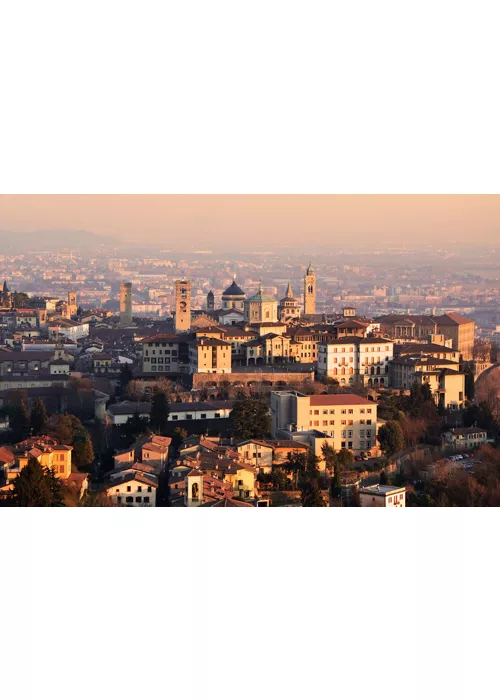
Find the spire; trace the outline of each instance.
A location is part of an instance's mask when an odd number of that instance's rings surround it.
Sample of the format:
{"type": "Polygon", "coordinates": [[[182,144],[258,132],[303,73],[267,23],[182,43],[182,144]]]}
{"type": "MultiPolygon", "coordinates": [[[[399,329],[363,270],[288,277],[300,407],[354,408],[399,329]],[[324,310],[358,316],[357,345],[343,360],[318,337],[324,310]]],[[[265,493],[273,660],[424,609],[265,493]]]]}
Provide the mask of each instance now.
{"type": "Polygon", "coordinates": [[[293,294],[292,287],[290,283],[289,282],[287,288],[286,293],[286,297],[289,298],[293,298],[293,294]]]}
{"type": "Polygon", "coordinates": [[[314,270],[312,266],[312,262],[310,261],[309,265],[306,272],[307,275],[312,275],[314,274],[314,270]]]}
{"type": "Polygon", "coordinates": [[[233,273],[233,281],[236,281],[236,273],[233,273]]]}
{"type": "Polygon", "coordinates": [[[4,280],[3,288],[3,292],[6,293],[10,292],[9,291],[7,283],[7,280],[4,280]]]}
{"type": "Polygon", "coordinates": [[[263,287],[262,283],[259,284],[258,293],[259,295],[263,295],[263,287]]]}

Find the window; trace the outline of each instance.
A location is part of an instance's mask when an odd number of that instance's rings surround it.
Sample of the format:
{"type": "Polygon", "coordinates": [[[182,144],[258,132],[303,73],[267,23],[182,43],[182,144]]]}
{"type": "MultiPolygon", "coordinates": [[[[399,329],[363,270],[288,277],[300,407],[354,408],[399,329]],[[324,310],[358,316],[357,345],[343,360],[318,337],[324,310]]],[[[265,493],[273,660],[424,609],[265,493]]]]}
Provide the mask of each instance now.
{"type": "Polygon", "coordinates": [[[150,485],[147,490],[149,494],[150,493],[152,492],[152,488],[150,485]]]}
{"type": "Polygon", "coordinates": [[[126,498],[126,502],[129,503],[133,503],[133,497],[131,496],[127,496],[126,498]]]}
{"type": "Polygon", "coordinates": [[[341,412],[341,414],[345,415],[346,413],[346,409],[342,409],[341,412]]]}
{"type": "Polygon", "coordinates": [[[117,497],[117,502],[120,503],[122,502],[122,497],[120,496],[117,497]]]}
{"type": "Polygon", "coordinates": [[[148,503],[150,502],[150,498],[147,496],[145,496],[144,499],[144,503],[148,503]]]}
{"type": "Polygon", "coordinates": [[[142,492],[142,486],[138,486],[138,492],[142,492]]]}
{"type": "Polygon", "coordinates": [[[341,442],[341,447],[344,448],[346,447],[346,442],[344,441],[341,442]]]}
{"type": "Polygon", "coordinates": [[[172,415],[172,420],[178,420],[178,415],[172,415]]]}
{"type": "Polygon", "coordinates": [[[127,486],[127,492],[131,492],[131,486],[127,486]]]}
{"type": "Polygon", "coordinates": [[[352,449],[353,445],[352,441],[349,441],[348,444],[348,448],[351,449],[352,449]]]}
{"type": "Polygon", "coordinates": [[[141,496],[137,496],[136,499],[135,499],[137,503],[142,503],[142,498],[141,496]]]}
{"type": "Polygon", "coordinates": [[[353,409],[349,409],[348,412],[349,414],[353,414],[353,409]]]}

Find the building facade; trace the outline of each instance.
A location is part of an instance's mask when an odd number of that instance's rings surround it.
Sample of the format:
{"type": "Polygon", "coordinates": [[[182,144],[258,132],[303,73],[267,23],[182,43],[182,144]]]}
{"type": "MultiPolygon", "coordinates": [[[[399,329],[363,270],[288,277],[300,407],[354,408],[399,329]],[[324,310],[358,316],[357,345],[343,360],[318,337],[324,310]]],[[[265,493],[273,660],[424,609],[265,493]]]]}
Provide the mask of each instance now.
{"type": "Polygon", "coordinates": [[[292,433],[305,433],[316,431],[329,437],[336,451],[345,448],[356,454],[374,452],[377,448],[377,404],[354,394],[307,395],[294,391],[271,392],[271,433],[274,438],[279,437],[281,431],[292,433]]]}

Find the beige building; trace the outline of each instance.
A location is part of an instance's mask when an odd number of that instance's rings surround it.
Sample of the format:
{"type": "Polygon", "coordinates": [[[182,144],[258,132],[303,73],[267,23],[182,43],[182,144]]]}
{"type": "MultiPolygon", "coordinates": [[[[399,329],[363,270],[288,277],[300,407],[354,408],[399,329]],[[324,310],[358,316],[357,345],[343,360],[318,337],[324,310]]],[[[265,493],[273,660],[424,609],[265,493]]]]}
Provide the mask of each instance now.
{"type": "Polygon", "coordinates": [[[306,395],[295,391],[271,392],[271,433],[274,438],[279,437],[281,431],[295,434],[317,431],[330,438],[335,449],[350,449],[355,455],[363,452],[378,453],[377,442],[377,404],[355,394],[306,395]]]}
{"type": "Polygon", "coordinates": [[[403,356],[395,358],[391,363],[390,374],[392,387],[398,389],[410,389],[415,384],[428,384],[435,402],[447,409],[455,410],[463,407],[465,399],[465,374],[459,371],[459,364],[449,360],[423,356],[403,356]]]}
{"type": "Polygon", "coordinates": [[[175,332],[186,332],[190,330],[191,326],[191,284],[190,280],[177,280],[175,283],[175,332]]]}
{"type": "Polygon", "coordinates": [[[245,321],[249,323],[274,322],[278,322],[278,302],[271,296],[264,294],[263,287],[264,286],[260,285],[257,294],[251,297],[244,302],[244,307],[245,321]]]}
{"type": "Polygon", "coordinates": [[[487,444],[488,440],[487,435],[487,431],[481,428],[475,427],[470,427],[468,428],[454,428],[444,432],[442,435],[444,447],[452,447],[457,451],[475,449],[483,445],[487,444]]]}
{"type": "Polygon", "coordinates": [[[189,371],[191,374],[196,373],[231,373],[231,344],[221,339],[201,337],[193,340],[189,342],[189,371]]]}
{"type": "Polygon", "coordinates": [[[475,322],[471,319],[459,315],[454,313],[447,313],[442,316],[434,317],[437,323],[438,334],[439,333],[444,335],[452,340],[452,348],[460,353],[464,360],[473,360],[473,353],[475,330],[475,322]]]}
{"type": "Polygon", "coordinates": [[[316,277],[311,263],[310,262],[304,277],[304,314],[307,315],[316,313],[316,277]]]}
{"type": "Polygon", "coordinates": [[[454,313],[449,313],[439,316],[398,315],[392,314],[376,319],[380,322],[382,333],[396,339],[424,339],[439,335],[451,340],[452,349],[460,353],[464,360],[471,360],[473,356],[475,325],[473,320],[454,313]]]}
{"type": "Polygon", "coordinates": [[[396,487],[385,485],[373,485],[375,486],[362,487],[358,491],[361,507],[405,507],[406,491],[405,487],[396,487]]]}
{"type": "Polygon", "coordinates": [[[142,372],[147,373],[175,373],[179,372],[179,339],[176,335],[160,334],[143,339],[142,344],[142,372]]]}

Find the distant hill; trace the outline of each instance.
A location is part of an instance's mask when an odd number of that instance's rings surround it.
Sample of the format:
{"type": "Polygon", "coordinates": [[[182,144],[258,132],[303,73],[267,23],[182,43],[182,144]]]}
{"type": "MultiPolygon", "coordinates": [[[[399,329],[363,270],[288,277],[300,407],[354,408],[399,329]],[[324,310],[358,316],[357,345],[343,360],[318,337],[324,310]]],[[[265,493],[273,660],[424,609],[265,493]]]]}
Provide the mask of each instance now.
{"type": "Polygon", "coordinates": [[[105,236],[82,230],[39,230],[41,231],[23,232],[0,231],[0,247],[3,253],[8,253],[9,249],[16,251],[72,248],[70,249],[93,249],[100,246],[111,247],[122,247],[125,243],[112,236],[105,236]]]}

